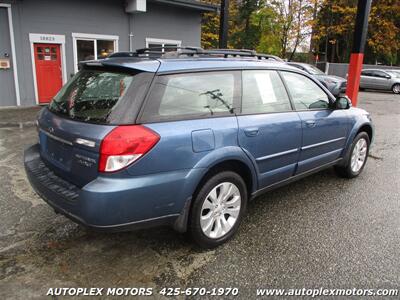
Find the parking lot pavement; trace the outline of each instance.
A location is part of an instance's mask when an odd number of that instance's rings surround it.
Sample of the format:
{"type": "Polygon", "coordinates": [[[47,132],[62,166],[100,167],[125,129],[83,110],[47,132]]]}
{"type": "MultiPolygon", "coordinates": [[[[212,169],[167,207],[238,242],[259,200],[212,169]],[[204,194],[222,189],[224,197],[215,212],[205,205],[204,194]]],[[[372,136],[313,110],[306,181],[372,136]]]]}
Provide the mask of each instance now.
{"type": "MultiPolygon", "coordinates": [[[[0,299],[43,298],[49,287],[150,287],[157,289],[165,287],[238,287],[241,298],[255,298],[255,288],[400,288],[400,157],[400,96],[387,93],[360,93],[360,107],[365,108],[370,112],[376,127],[376,137],[366,168],[359,178],[352,180],[337,178],[332,170],[327,170],[259,197],[248,205],[248,213],[236,237],[223,246],[211,251],[199,250],[180,235],[167,228],[162,228],[136,232],[109,234],[96,233],[83,229],[62,216],[55,214],[32,190],[25,176],[22,161],[23,149],[37,140],[35,127],[0,126],[0,299]]],[[[6,119],[8,111],[0,111],[0,118],[6,119]]]]}

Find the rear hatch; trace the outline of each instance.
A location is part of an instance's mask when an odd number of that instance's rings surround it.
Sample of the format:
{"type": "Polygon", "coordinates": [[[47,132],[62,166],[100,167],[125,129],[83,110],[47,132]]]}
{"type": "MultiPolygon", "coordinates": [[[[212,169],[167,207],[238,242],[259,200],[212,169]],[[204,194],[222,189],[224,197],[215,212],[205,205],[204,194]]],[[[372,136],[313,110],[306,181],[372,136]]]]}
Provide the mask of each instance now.
{"type": "Polygon", "coordinates": [[[74,76],[61,90],[55,97],[48,107],[43,109],[38,119],[38,125],[41,157],[49,168],[62,178],[80,187],[84,186],[98,176],[99,152],[101,143],[105,136],[119,125],[133,124],[141,103],[147,91],[154,74],[133,69],[125,70],[116,70],[114,67],[85,68],[74,76]]]}

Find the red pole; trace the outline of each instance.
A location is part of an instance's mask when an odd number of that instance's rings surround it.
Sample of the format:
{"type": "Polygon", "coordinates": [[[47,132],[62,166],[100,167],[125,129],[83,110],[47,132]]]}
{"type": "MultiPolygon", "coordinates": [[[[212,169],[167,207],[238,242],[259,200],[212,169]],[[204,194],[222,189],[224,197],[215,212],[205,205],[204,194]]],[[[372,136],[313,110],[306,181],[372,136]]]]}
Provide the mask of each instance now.
{"type": "Polygon", "coordinates": [[[346,92],[347,96],[351,99],[352,103],[353,106],[357,106],[358,94],[359,90],[360,78],[363,64],[363,60],[364,54],[362,53],[352,53],[350,58],[350,62],[348,71],[348,75],[346,92]]]}
{"type": "Polygon", "coordinates": [[[367,35],[368,27],[368,17],[370,12],[371,4],[371,0],[358,0],[357,13],[354,35],[352,53],[350,59],[348,74],[346,94],[351,100],[353,106],[357,106],[358,95],[360,79],[362,69],[365,43],[367,35]]]}

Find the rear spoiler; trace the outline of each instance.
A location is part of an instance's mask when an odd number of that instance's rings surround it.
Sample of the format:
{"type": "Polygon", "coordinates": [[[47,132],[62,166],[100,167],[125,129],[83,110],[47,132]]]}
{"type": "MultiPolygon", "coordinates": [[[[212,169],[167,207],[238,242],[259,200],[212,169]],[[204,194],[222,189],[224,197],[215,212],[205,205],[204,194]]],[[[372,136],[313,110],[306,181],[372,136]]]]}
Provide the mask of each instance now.
{"type": "Polygon", "coordinates": [[[104,68],[116,70],[121,70],[127,72],[132,72],[137,73],[138,71],[155,73],[158,69],[160,65],[160,62],[156,60],[151,60],[135,59],[129,58],[129,59],[121,57],[117,57],[110,59],[108,58],[100,60],[84,61],[80,62],[79,65],[81,69],[91,69],[104,68]]]}

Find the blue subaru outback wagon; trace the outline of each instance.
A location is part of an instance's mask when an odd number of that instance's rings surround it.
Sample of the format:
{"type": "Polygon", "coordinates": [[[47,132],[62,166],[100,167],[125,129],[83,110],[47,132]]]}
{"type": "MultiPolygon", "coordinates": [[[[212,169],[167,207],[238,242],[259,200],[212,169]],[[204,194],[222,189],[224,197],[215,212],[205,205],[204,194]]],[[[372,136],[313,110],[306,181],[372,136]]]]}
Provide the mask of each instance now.
{"type": "Polygon", "coordinates": [[[48,107],[42,109],[38,117],[39,142],[25,151],[24,163],[29,180],[36,192],[56,211],[79,223],[95,229],[118,231],[157,225],[169,225],[181,232],[188,232],[196,243],[204,247],[214,247],[228,240],[237,230],[249,200],[264,192],[291,182],[332,165],[339,175],[349,178],[357,177],[364,168],[373,134],[371,119],[366,111],[351,106],[347,98],[335,98],[321,83],[300,70],[279,61],[273,57],[243,50],[204,50],[200,48],[181,48],[173,52],[161,53],[153,49],[143,49],[133,53],[117,53],[104,60],[83,62],[80,70],[58,93],[48,107]]]}

